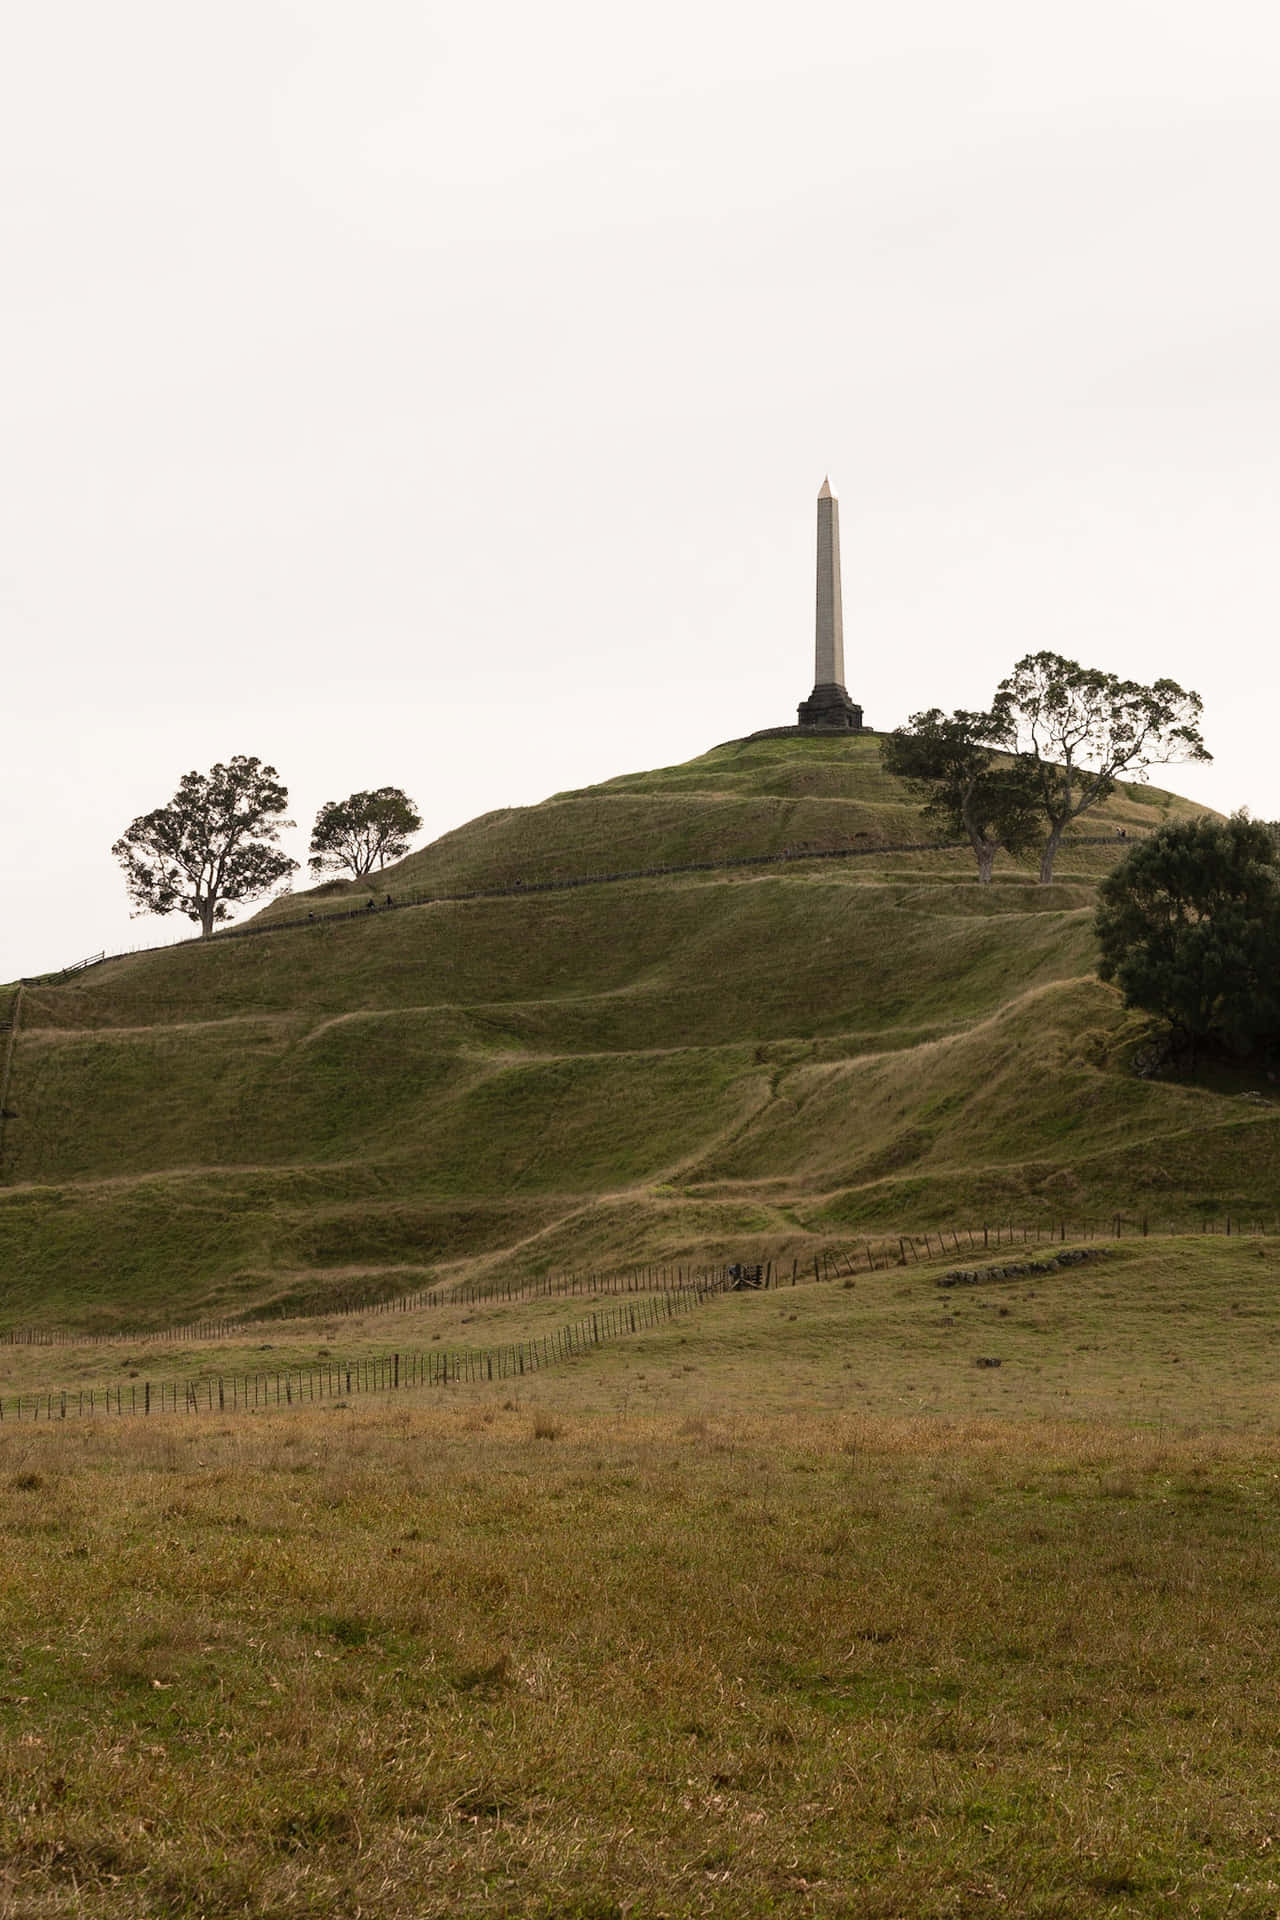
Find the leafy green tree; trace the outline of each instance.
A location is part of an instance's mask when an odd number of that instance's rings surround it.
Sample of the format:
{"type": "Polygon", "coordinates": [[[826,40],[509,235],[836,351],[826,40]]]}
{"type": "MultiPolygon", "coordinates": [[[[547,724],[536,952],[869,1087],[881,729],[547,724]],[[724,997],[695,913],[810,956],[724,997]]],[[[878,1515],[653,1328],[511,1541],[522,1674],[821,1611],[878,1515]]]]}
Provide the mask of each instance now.
{"type": "Polygon", "coordinates": [[[977,860],[979,883],[990,883],[995,855],[1002,848],[1016,855],[1039,845],[1043,836],[1034,768],[1002,751],[1011,742],[1011,728],[1005,715],[958,710],[948,716],[936,708],[912,715],[907,726],[885,737],[881,744],[882,764],[924,802],[923,815],[947,832],[968,838],[977,860]]]}
{"type": "Polygon", "coordinates": [[[124,868],[127,889],[136,913],[166,914],[177,911],[198,923],[205,938],[229,915],[229,904],[255,899],[297,868],[298,863],[273,844],[293,821],[282,819],[289,797],[275,770],[255,757],[238,755],[203,774],[194,771],[184,775],[170,804],[135,819],[111,850],[124,868]]]}
{"type": "Polygon", "coordinates": [[[1238,815],[1225,822],[1206,817],[1166,823],[1132,848],[1100,885],[1096,927],[1101,950],[1099,976],[1120,986],[1126,1005],[1161,1015],[1192,1050],[1207,1040],[1239,1055],[1280,1037],[1280,873],[1277,850],[1266,826],[1238,815]]]}
{"type": "Polygon", "coordinates": [[[1007,721],[1010,739],[1034,768],[1040,808],[1047,826],[1041,854],[1040,881],[1050,883],[1057,850],[1067,826],[1109,797],[1122,774],[1142,781],[1150,765],[1179,760],[1209,761],[1199,728],[1201,697],[1164,678],[1148,687],[1078,663],[1050,651],[1025,655],[998,688],[993,710],[1007,721]]]}
{"type": "Polygon", "coordinates": [[[346,800],[326,803],[318,812],[311,840],[309,866],[314,873],[347,869],[358,880],[408,851],[410,836],[422,827],[422,819],[403,790],[388,786],[376,790],[353,793],[346,800]]]}

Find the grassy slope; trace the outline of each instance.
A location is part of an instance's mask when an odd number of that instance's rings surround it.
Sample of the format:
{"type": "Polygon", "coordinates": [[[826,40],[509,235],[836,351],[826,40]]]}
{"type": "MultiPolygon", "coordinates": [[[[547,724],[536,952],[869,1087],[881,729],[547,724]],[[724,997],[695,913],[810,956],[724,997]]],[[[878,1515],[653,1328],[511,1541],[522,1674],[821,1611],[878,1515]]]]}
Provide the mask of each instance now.
{"type": "MultiPolygon", "coordinates": [[[[148,1320],[315,1290],[317,1277],[425,1273],[448,1263],[500,1260],[528,1267],[803,1241],[866,1220],[910,1224],[997,1210],[1056,1217],[1132,1206],[1268,1208],[1276,1159],[1275,1112],[1218,1093],[1137,1082],[1124,1066],[1131,1027],[1091,975],[1091,877],[1113,854],[1104,847],[1075,849],[1050,890],[1007,867],[991,890],[978,890],[964,857],[941,854],[637,881],[552,895],[457,902],[136,956],[27,995],[13,1083],[0,1216],[0,1316],[11,1319],[148,1320]]],[[[776,741],[720,748],[696,762],[481,819],[404,862],[379,885],[400,895],[766,850],[918,835],[916,814],[880,769],[873,742],[776,741]]],[[[1095,825],[1145,827],[1184,804],[1157,791],[1121,792],[1095,825]]]]}
{"type": "MultiPolygon", "coordinates": [[[[785,740],[728,743],[684,765],[622,776],[595,787],[557,794],[537,808],[502,809],[480,817],[362,884],[331,882],[321,889],[275,902],[257,918],[268,920],[362,904],[369,894],[457,891],[639,868],[660,862],[675,864],[801,849],[934,839],[903,786],[882,770],[877,739],[868,736],[848,741],[785,740]]],[[[1087,832],[1148,828],[1181,802],[1161,789],[1134,785],[1121,787],[1087,832]]]]}

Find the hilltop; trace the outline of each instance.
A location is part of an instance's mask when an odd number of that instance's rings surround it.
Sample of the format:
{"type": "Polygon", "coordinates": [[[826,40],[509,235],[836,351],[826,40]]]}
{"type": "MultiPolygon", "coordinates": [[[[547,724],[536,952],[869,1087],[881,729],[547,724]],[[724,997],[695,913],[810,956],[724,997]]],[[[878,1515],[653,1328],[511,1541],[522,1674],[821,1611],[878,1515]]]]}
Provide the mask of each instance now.
{"type": "Polygon", "coordinates": [[[968,853],[870,851],[922,838],[917,809],[881,768],[874,739],[731,742],[693,761],[483,816],[376,877],[377,898],[481,893],[342,919],[371,889],[329,886],[271,904],[252,938],[222,938],[113,960],[67,983],[26,989],[15,1050],[0,1202],[0,1319],[127,1325],[272,1302],[314,1303],[352,1289],[391,1293],[438,1274],[801,1248],[869,1225],[906,1227],[998,1215],[1040,1220],[1146,1209],[1162,1217],[1263,1208],[1270,1198],[1277,1110],[1221,1091],[1140,1081],[1129,1065],[1138,1027],[1093,975],[1092,886],[1116,854],[1114,835],[1198,810],[1162,789],[1127,785],[1084,823],[1049,889],[1009,862],[980,890],[968,853]],[[664,874],[543,894],[520,889],[590,875],[789,852],[786,864],[664,874]]]}
{"type": "MultiPolygon", "coordinates": [[[[882,768],[878,736],[867,734],[840,737],[743,740],[724,744],[686,764],[618,777],[595,786],[558,793],[536,807],[500,809],[479,817],[364,882],[331,881],[312,891],[275,900],[256,917],[264,923],[293,917],[300,911],[346,910],[383,895],[502,888],[668,863],[680,865],[796,852],[807,847],[856,849],[933,840],[937,835],[922,827],[918,803],[882,768]]],[[[1085,837],[1149,830],[1167,816],[1203,811],[1156,787],[1126,783],[1080,830],[1085,837]]],[[[956,858],[894,856],[894,872],[925,870],[969,877],[972,863],[968,854],[956,858]]],[[[1065,853],[1059,871],[1095,874],[1110,862],[1076,846],[1065,853]]],[[[1028,875],[1005,862],[1004,873],[1028,875]]]]}

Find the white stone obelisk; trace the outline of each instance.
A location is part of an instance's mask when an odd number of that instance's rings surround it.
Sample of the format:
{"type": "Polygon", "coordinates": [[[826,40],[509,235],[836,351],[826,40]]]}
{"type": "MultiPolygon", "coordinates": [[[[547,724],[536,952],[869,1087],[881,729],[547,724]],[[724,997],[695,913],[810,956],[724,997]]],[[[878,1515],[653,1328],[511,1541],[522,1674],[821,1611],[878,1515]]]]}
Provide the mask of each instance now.
{"type": "Polygon", "coordinates": [[[815,687],[845,685],[838,501],[832,495],[828,478],[824,478],[817,502],[817,550],[815,648],[815,687]]]}
{"type": "Polygon", "coordinates": [[[799,727],[858,731],[863,727],[862,710],[852,702],[845,685],[841,571],[838,505],[826,477],[817,499],[817,548],[814,687],[809,699],[798,708],[799,727]]]}

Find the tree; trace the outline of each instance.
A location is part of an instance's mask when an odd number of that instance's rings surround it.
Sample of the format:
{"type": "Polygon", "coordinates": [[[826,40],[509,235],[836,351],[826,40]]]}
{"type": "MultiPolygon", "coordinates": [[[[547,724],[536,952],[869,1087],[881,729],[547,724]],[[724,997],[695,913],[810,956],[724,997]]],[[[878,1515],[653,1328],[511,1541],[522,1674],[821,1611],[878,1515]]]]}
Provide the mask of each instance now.
{"type": "Polygon", "coordinates": [[[1264,1040],[1280,1038],[1280,874],[1277,851],[1267,827],[1240,814],[1225,822],[1206,817],[1166,823],[1134,847],[1100,884],[1096,926],[1101,949],[1100,977],[1119,985],[1127,1005],[1160,1015],[1194,1052],[1199,1042],[1211,1041],[1236,1054],[1248,1053],[1264,1040]]]}
{"type": "Polygon", "coordinates": [[[907,726],[885,737],[881,744],[882,764],[924,802],[923,814],[951,833],[966,835],[975,854],[980,884],[990,882],[995,855],[1002,847],[1015,855],[1039,844],[1042,834],[1034,769],[1017,759],[1011,760],[999,750],[1010,742],[1010,727],[1005,715],[958,710],[948,717],[936,708],[912,715],[907,726]]]}
{"type": "Polygon", "coordinates": [[[347,868],[357,880],[365,877],[376,864],[381,869],[388,859],[397,860],[408,851],[409,837],[422,827],[422,819],[403,790],[389,786],[351,794],[345,801],[326,803],[317,815],[311,841],[309,866],[314,873],[347,868]]]}
{"type": "Polygon", "coordinates": [[[1201,697],[1164,678],[1147,687],[1097,669],[1086,668],[1055,653],[1044,651],[1024,656],[998,688],[994,709],[1008,721],[1010,737],[1034,767],[1040,807],[1048,828],[1041,855],[1040,881],[1049,884],[1058,847],[1068,824],[1110,797],[1121,773],[1143,781],[1150,766],[1180,759],[1207,761],[1212,758],[1199,733],[1201,697]]]}
{"type": "Polygon", "coordinates": [[[136,913],[182,913],[199,924],[204,937],[229,916],[229,904],[254,899],[297,868],[298,863],[273,844],[292,821],[281,819],[289,797],[275,770],[255,757],[238,755],[203,774],[194,771],[184,775],[171,803],[135,820],[111,849],[124,868],[128,892],[136,913]]]}

